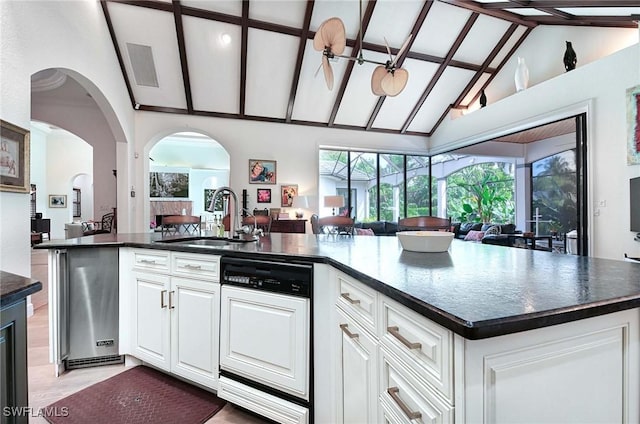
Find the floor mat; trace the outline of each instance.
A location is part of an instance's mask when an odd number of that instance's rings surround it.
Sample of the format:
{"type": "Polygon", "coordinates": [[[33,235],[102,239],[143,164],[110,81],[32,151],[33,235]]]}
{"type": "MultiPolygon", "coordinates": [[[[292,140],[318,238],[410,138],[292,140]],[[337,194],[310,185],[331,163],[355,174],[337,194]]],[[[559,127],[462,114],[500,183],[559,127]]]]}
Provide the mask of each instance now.
{"type": "Polygon", "coordinates": [[[49,413],[46,419],[51,423],[76,424],[161,423],[197,424],[205,422],[227,403],[214,394],[191,385],[168,375],[145,366],[137,366],[101,382],[95,384],[56,402],[46,408],[49,413]]]}

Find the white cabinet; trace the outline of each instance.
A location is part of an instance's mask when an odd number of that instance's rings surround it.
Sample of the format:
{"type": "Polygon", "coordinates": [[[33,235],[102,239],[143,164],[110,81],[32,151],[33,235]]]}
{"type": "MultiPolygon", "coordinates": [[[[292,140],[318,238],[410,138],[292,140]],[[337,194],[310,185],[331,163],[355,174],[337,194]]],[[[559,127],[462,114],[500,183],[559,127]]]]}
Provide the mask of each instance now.
{"type": "Polygon", "coordinates": [[[211,388],[217,388],[218,374],[220,293],[218,256],[139,249],[132,251],[133,270],[130,274],[130,315],[132,322],[130,354],[155,366],[211,388]]]}

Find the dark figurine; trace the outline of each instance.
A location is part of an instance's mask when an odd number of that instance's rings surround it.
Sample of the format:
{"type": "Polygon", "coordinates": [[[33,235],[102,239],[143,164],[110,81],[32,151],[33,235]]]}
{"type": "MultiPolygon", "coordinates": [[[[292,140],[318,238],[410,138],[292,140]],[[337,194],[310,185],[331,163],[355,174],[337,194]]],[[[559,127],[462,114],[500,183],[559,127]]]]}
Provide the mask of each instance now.
{"type": "Polygon", "coordinates": [[[485,94],[484,90],[482,90],[481,93],[480,99],[479,99],[481,107],[482,108],[486,106],[487,104],[487,98],[485,94]]]}
{"type": "Polygon", "coordinates": [[[572,70],[575,69],[577,61],[577,57],[575,52],[572,47],[572,43],[570,41],[566,41],[566,51],[565,51],[563,60],[564,62],[565,68],[567,72],[572,70]]]}

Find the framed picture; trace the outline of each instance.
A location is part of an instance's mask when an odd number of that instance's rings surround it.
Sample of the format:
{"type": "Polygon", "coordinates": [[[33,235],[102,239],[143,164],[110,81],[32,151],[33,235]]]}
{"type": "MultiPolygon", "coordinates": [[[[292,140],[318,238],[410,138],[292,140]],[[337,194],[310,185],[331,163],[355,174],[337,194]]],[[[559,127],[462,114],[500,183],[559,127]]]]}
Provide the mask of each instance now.
{"type": "Polygon", "coordinates": [[[162,172],[149,172],[150,180],[150,198],[189,198],[189,173],[162,172]]]}
{"type": "Polygon", "coordinates": [[[271,189],[257,189],[257,203],[271,203],[271,189]]]}
{"type": "Polygon", "coordinates": [[[276,184],[276,161],[249,159],[249,182],[252,184],[276,184]]]}
{"type": "Polygon", "coordinates": [[[65,195],[49,195],[49,207],[52,208],[66,208],[67,206],[67,196],[65,195]]]}
{"type": "Polygon", "coordinates": [[[640,85],[627,89],[627,114],[628,134],[627,161],[628,165],[633,165],[640,164],[640,85]]]}
{"type": "Polygon", "coordinates": [[[298,195],[298,185],[281,185],[281,207],[292,207],[293,197],[298,195]]]}
{"type": "Polygon", "coordinates": [[[29,131],[0,119],[0,141],[1,145],[0,158],[0,190],[14,192],[29,193],[30,188],[29,175],[30,167],[29,162],[30,158],[29,131]]]}

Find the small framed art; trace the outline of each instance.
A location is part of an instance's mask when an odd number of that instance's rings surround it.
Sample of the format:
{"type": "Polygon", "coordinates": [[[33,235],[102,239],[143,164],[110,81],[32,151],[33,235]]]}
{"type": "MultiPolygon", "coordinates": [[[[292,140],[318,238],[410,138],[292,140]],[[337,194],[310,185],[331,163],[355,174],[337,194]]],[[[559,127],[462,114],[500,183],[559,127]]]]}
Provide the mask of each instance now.
{"type": "Polygon", "coordinates": [[[29,131],[0,119],[0,140],[1,144],[0,171],[0,191],[6,191],[28,193],[30,189],[29,175],[30,169],[29,131]]]}
{"type": "Polygon", "coordinates": [[[65,195],[49,195],[49,207],[52,208],[66,208],[67,206],[67,196],[65,195]]]}
{"type": "Polygon", "coordinates": [[[281,185],[281,207],[292,207],[293,197],[298,196],[298,185],[281,185]]]}
{"type": "Polygon", "coordinates": [[[257,203],[271,203],[271,189],[257,189],[257,203]]]}
{"type": "Polygon", "coordinates": [[[252,184],[276,184],[276,161],[249,159],[249,182],[252,184]]]}

